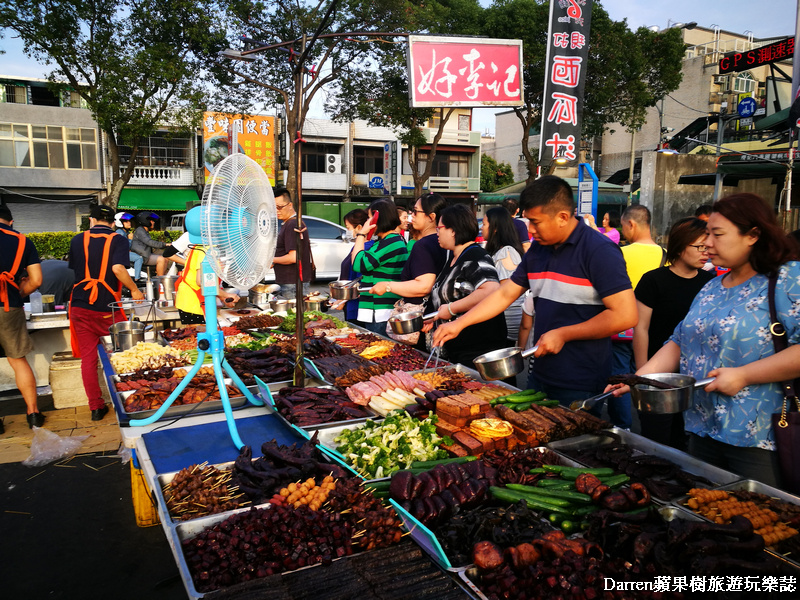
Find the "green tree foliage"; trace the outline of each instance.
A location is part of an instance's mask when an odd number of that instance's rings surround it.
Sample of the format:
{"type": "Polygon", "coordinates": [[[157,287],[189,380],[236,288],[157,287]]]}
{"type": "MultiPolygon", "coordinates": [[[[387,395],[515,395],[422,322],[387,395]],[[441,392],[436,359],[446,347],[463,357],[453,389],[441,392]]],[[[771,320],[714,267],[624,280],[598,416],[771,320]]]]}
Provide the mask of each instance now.
{"type": "Polygon", "coordinates": [[[493,158],[485,154],[481,154],[481,175],[480,179],[481,189],[484,192],[490,192],[514,183],[514,176],[511,166],[507,163],[499,163],[493,158]]]}
{"type": "Polygon", "coordinates": [[[391,34],[415,30],[419,9],[414,3],[401,0],[322,0],[309,2],[284,0],[271,1],[229,0],[227,6],[229,24],[233,31],[246,37],[244,50],[259,48],[264,49],[250,55],[257,59],[252,62],[238,62],[229,66],[236,77],[236,84],[227,89],[216,100],[219,109],[234,109],[244,114],[266,105],[271,107],[277,104],[286,116],[286,134],[289,140],[288,175],[287,188],[296,195],[297,181],[296,139],[301,132],[313,100],[324,93],[337,80],[348,77],[351,70],[372,69],[376,63],[376,55],[403,40],[391,34]]]}
{"type": "MultiPolygon", "coordinates": [[[[389,127],[395,130],[401,143],[407,145],[407,155],[415,186],[415,197],[419,196],[433,169],[435,155],[446,125],[455,109],[411,108],[409,102],[406,52],[407,43],[379,48],[374,60],[368,64],[356,65],[338,80],[326,103],[326,110],[335,120],[348,121],[363,119],[373,125],[389,127]],[[438,112],[438,126],[426,133],[422,130],[438,112]]],[[[483,10],[477,0],[440,0],[423,4],[413,10],[413,18],[407,24],[407,32],[419,34],[480,35],[483,10]]]]}
{"type": "MultiPolygon", "coordinates": [[[[140,143],[166,123],[175,131],[195,131],[199,123],[206,93],[200,77],[215,65],[212,58],[227,45],[225,32],[212,0],[0,0],[0,27],[10,29],[25,42],[27,55],[54,68],[48,76],[54,89],[68,87],[78,92],[86,102],[99,126],[107,135],[112,175],[112,190],[105,203],[116,206],[121,191],[132,175],[140,143]],[[119,146],[131,146],[131,159],[127,165],[120,165],[119,146]]],[[[220,78],[228,75],[219,71],[220,78]]]]}
{"type": "MultiPolygon", "coordinates": [[[[634,32],[629,29],[626,20],[613,22],[599,3],[593,3],[589,43],[589,59],[586,74],[582,135],[586,138],[602,134],[608,123],[618,122],[634,131],[644,122],[647,108],[655,105],[658,100],[679,86],[681,79],[681,64],[684,48],[678,28],[656,33],[643,27],[634,32]]],[[[534,178],[536,162],[529,148],[529,133],[540,125],[549,18],[549,3],[535,0],[496,0],[485,12],[483,35],[490,37],[523,39],[525,106],[514,110],[522,125],[523,135],[521,148],[528,164],[529,180],[534,178]]]]}

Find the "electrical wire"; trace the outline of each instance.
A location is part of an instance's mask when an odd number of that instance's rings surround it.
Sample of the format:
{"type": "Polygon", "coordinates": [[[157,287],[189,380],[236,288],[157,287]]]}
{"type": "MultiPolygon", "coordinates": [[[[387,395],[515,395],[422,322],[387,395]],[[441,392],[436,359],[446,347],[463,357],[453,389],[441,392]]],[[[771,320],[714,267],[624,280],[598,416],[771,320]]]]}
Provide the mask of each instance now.
{"type": "Polygon", "coordinates": [[[668,99],[669,98],[680,105],[690,110],[707,115],[708,115],[708,112],[694,108],[678,100],[671,96],[672,95],[667,94],[668,99]]]}
{"type": "Polygon", "coordinates": [[[97,197],[73,198],[62,200],[51,199],[32,196],[13,191],[6,188],[0,187],[0,192],[1,192],[43,202],[60,203],[69,203],[86,202],[97,201],[97,197]]]}

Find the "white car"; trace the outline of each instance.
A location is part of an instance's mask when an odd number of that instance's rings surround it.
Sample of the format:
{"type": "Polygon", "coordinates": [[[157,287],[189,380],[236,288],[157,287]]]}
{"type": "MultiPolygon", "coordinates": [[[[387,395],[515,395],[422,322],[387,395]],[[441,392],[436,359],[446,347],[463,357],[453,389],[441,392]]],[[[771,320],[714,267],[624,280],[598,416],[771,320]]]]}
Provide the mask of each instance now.
{"type": "MultiPolygon", "coordinates": [[[[352,251],[352,241],[345,241],[346,228],[330,221],[312,216],[303,216],[303,222],[310,235],[310,243],[316,269],[316,278],[332,280],[339,279],[342,260],[352,251]]],[[[275,277],[274,272],[271,268],[265,277],[265,281],[274,281],[275,277]]]]}

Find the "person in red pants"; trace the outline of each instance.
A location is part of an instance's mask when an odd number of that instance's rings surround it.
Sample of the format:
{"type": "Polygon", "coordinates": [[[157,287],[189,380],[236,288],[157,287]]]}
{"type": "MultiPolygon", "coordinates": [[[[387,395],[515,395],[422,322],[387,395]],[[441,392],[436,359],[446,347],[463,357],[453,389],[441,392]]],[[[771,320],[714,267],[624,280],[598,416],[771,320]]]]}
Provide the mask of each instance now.
{"type": "Polygon", "coordinates": [[[133,300],[142,300],[144,296],[128,274],[129,254],[127,240],[113,231],[114,212],[109,206],[97,205],[91,209],[89,230],[75,236],[71,241],[68,266],[74,271],[76,283],[72,291],[69,312],[70,328],[73,356],[81,358],[81,371],[84,388],[88,398],[93,422],[102,420],[108,411],[100,387],[97,373],[98,359],[97,347],[102,337],[109,334],[109,327],[113,324],[111,302],[120,301],[122,285],[129,289],[133,300]]]}

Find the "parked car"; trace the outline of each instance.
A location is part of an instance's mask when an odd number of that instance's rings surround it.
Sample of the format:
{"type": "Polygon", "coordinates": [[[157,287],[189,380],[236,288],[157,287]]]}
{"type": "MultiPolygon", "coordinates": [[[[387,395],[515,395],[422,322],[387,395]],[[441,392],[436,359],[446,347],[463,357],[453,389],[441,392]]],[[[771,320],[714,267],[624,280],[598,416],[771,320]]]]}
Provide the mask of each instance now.
{"type": "MultiPolygon", "coordinates": [[[[344,241],[344,235],[347,231],[345,227],[324,219],[310,216],[303,216],[303,222],[310,234],[311,248],[316,268],[316,279],[334,280],[339,278],[341,264],[345,257],[352,249],[352,242],[344,241]]],[[[274,272],[271,268],[265,277],[265,281],[274,281],[275,277],[274,272]]]]}
{"type": "Polygon", "coordinates": [[[184,232],[184,222],[186,214],[185,212],[172,215],[169,226],[166,227],[166,231],[173,231],[184,232]]]}

